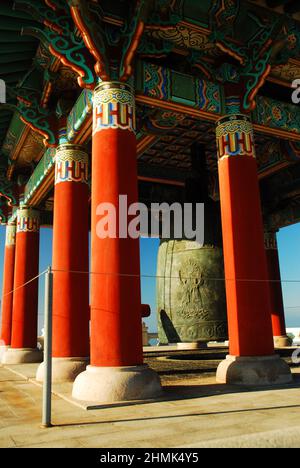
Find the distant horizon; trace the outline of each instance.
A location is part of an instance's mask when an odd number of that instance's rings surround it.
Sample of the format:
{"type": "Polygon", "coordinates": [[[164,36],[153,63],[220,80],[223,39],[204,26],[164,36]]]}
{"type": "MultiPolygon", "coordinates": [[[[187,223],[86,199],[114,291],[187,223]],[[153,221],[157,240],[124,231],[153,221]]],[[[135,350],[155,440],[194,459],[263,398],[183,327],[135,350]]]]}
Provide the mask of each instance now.
{"type": "MultiPolygon", "coordinates": [[[[300,234],[300,223],[281,229],[280,229],[277,236],[284,303],[286,322],[286,326],[290,328],[300,327],[300,294],[299,290],[300,280],[300,248],[299,244],[300,234]]],[[[156,239],[140,238],[140,245],[141,269],[141,283],[142,303],[150,304],[151,310],[151,317],[143,319],[150,332],[157,332],[156,311],[156,268],[157,254],[160,241],[156,239]]],[[[40,236],[40,258],[39,271],[42,272],[52,263],[52,228],[42,228],[40,236]]],[[[5,226],[0,226],[0,291],[2,295],[3,260],[5,240],[5,226]]],[[[40,278],[39,285],[39,333],[43,325],[44,280],[44,278],[40,278]]]]}

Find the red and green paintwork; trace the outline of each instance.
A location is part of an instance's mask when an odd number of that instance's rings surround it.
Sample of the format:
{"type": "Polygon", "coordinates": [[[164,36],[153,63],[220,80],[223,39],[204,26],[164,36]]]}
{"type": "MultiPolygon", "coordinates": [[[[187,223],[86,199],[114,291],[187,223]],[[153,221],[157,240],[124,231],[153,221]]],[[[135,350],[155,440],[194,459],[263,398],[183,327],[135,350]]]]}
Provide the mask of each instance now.
{"type": "MultiPolygon", "coordinates": [[[[68,118],[68,137],[70,142],[90,139],[89,127],[91,120],[91,94],[89,88],[94,88],[99,78],[125,81],[134,73],[138,107],[138,118],[147,119],[147,109],[153,106],[182,114],[187,112],[202,120],[213,121],[225,112],[224,87],[229,76],[219,64],[235,62],[235,79],[239,81],[243,112],[254,109],[253,120],[260,132],[297,141],[300,136],[300,113],[296,106],[260,96],[255,100],[256,95],[265,80],[280,82],[283,87],[288,83],[288,67],[292,71],[300,52],[300,33],[297,18],[287,17],[270,9],[266,12],[257,3],[220,0],[216,2],[187,0],[156,0],[152,3],[140,0],[133,2],[93,2],[78,0],[63,2],[59,0],[40,2],[17,0],[14,14],[8,6],[0,6],[0,19],[6,32],[0,57],[4,72],[2,76],[11,88],[9,95],[9,108],[2,108],[0,118],[0,136],[3,142],[2,159],[16,162],[1,171],[1,192],[10,203],[12,198],[3,179],[16,180],[18,174],[24,170],[22,147],[30,129],[38,133],[36,138],[44,139],[46,146],[56,146],[58,139],[58,127],[51,96],[55,96],[61,77],[61,67],[69,67],[78,78],[78,83],[85,89],[78,100],[74,99],[74,106],[68,118]],[[175,54],[182,60],[181,70],[172,70],[166,65],[175,54]],[[16,110],[9,129],[8,124],[14,104],[16,110]],[[33,66],[28,64],[34,56],[33,66]],[[12,61],[4,50],[9,51],[12,61]]],[[[138,136],[141,141],[148,138],[152,128],[159,128],[161,123],[152,119],[138,136]]],[[[44,184],[40,166],[34,178],[39,178],[39,186],[44,184]]],[[[5,209],[1,214],[5,221],[5,209]]],[[[139,147],[147,149],[143,143],[139,147]]]]}
{"type": "MultiPolygon", "coordinates": [[[[187,147],[209,135],[216,120],[225,114],[248,113],[257,134],[273,141],[288,139],[297,144],[300,140],[300,111],[287,100],[288,72],[278,71],[278,67],[300,66],[300,23],[294,18],[262,8],[256,3],[233,0],[202,1],[192,0],[139,0],[118,2],[79,0],[43,0],[16,0],[12,28],[2,41],[12,44],[16,35],[33,63],[14,59],[13,65],[3,56],[4,79],[13,85],[8,102],[3,108],[2,141],[9,121],[8,111],[15,110],[13,121],[1,153],[4,162],[1,166],[0,193],[10,206],[17,203],[21,176],[29,179],[25,190],[26,204],[40,207],[52,190],[53,164],[51,150],[47,150],[36,168],[32,167],[41,157],[32,153],[27,161],[23,150],[32,135],[43,141],[45,148],[56,147],[61,136],[61,99],[70,100],[73,108],[65,118],[64,137],[71,143],[88,143],[92,139],[92,198],[91,363],[95,366],[129,366],[142,364],[139,269],[139,248],[137,239],[100,239],[96,234],[96,209],[102,201],[118,204],[118,194],[127,193],[129,203],[138,201],[137,158],[166,145],[173,155],[183,146],[187,147]],[[91,127],[104,115],[94,102],[95,112],[92,117],[92,92],[98,92],[98,82],[117,82],[117,91],[128,83],[135,88],[135,97],[127,108],[126,127],[112,125],[104,130],[96,125],[93,136],[91,127]],[[137,136],[133,122],[134,100],[137,105],[137,136]],[[16,74],[16,81],[9,81],[12,68],[16,74]],[[181,132],[182,127],[195,133],[181,132]]],[[[231,355],[270,355],[273,351],[267,273],[263,241],[263,229],[256,162],[253,156],[254,140],[244,139],[244,154],[222,154],[219,147],[219,177],[226,277],[232,282],[227,288],[231,355]],[[261,280],[244,285],[243,278],[255,279],[261,280]]],[[[88,185],[81,186],[73,181],[55,186],[54,235],[54,265],[56,270],[87,269],[88,185]],[[81,237],[85,236],[83,261],[73,265],[71,260],[81,237]],[[81,232],[74,228],[76,209],[80,212],[81,232]],[[70,237],[74,229],[78,237],[70,237]]],[[[11,347],[35,347],[37,284],[16,291],[12,318],[23,326],[13,326],[11,347]],[[30,293],[31,308],[25,310],[30,293]]],[[[37,273],[38,232],[21,231],[17,233],[16,251],[15,288],[37,273]]],[[[87,339],[79,340],[79,320],[71,330],[71,319],[59,303],[57,286],[54,298],[59,315],[55,327],[69,337],[64,342],[57,332],[54,342],[54,356],[86,355],[87,339]]],[[[60,282],[65,297],[70,298],[75,279],[66,274],[60,282]]],[[[217,149],[214,143],[211,147],[210,177],[215,178],[217,149]]],[[[10,15],[9,9],[0,7],[0,22],[3,26],[10,15]]],[[[294,147],[290,145],[284,163],[288,166],[293,164],[290,154],[294,147]]],[[[272,166],[272,174],[283,167],[282,160],[272,166]]],[[[114,118],[118,120],[119,102],[111,101],[115,105],[114,118]]],[[[83,308],[87,309],[87,281],[84,298],[83,308]]],[[[185,163],[181,161],[175,168],[179,174],[185,163]]],[[[258,154],[270,141],[257,146],[258,154]]],[[[270,177],[270,167],[266,167],[264,177],[270,177]]],[[[144,164],[151,170],[150,157],[144,164]]],[[[237,130],[233,137],[241,144],[237,130]]],[[[69,304],[68,313],[73,312],[69,304]]]]}

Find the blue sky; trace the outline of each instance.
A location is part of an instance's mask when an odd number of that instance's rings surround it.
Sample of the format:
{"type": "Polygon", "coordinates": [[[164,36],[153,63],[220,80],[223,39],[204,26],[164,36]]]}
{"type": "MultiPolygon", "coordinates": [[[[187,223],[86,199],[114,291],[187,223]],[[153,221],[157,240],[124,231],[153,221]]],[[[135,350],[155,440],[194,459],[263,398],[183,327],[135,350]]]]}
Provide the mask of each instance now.
{"type": "MultiPolygon", "coordinates": [[[[300,245],[299,241],[300,237],[300,223],[280,230],[277,237],[278,241],[281,272],[287,327],[300,327],[300,245]]],[[[145,320],[151,332],[156,330],[155,305],[155,284],[156,266],[157,250],[160,242],[156,239],[141,239],[141,266],[142,302],[150,304],[152,312],[150,318],[145,320]]],[[[42,228],[40,238],[40,264],[39,268],[40,272],[44,271],[51,263],[52,245],[52,229],[42,228]]],[[[2,291],[2,275],[5,235],[5,227],[0,226],[0,287],[2,291]]],[[[44,277],[40,281],[39,306],[39,327],[42,327],[43,315],[43,305],[44,277]]]]}
{"type": "Polygon", "coordinates": [[[300,237],[300,225],[299,223],[280,230],[277,235],[282,283],[286,322],[287,327],[300,327],[300,245],[299,241],[300,237]]]}

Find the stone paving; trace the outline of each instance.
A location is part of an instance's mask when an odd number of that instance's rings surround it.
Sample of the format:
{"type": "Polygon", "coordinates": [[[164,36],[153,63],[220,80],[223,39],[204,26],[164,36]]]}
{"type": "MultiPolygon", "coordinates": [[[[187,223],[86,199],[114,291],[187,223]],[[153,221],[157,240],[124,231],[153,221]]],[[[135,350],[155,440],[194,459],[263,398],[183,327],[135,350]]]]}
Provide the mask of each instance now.
{"type": "MultiPolygon", "coordinates": [[[[273,388],[249,389],[216,384],[212,370],[196,375],[195,364],[185,359],[192,368],[192,373],[170,374],[162,366],[160,371],[165,393],[164,397],[158,401],[108,405],[103,405],[98,409],[87,410],[75,405],[70,397],[71,384],[53,386],[53,427],[48,429],[41,428],[42,389],[33,379],[37,365],[32,364],[24,364],[20,366],[0,367],[0,447],[67,447],[71,448],[98,447],[126,447],[163,448],[230,447],[300,447],[300,367],[293,367],[294,381],[291,385],[273,388]]],[[[159,364],[165,360],[158,360],[159,364]]]]}

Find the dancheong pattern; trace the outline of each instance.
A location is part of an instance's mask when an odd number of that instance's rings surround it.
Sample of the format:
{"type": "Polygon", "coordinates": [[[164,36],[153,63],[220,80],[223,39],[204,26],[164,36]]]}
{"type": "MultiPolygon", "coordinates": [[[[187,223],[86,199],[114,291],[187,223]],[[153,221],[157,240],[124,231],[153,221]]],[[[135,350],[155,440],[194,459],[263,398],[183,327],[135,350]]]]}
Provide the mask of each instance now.
{"type": "Polygon", "coordinates": [[[244,116],[236,115],[238,116],[230,116],[220,119],[217,123],[216,135],[217,141],[218,155],[219,159],[224,157],[245,155],[248,156],[255,157],[255,153],[253,137],[253,130],[251,122],[244,116]]]}
{"type": "Polygon", "coordinates": [[[5,244],[6,246],[10,246],[15,245],[16,231],[16,225],[14,224],[8,224],[6,227],[6,239],[5,244]]]}
{"type": "Polygon", "coordinates": [[[276,250],[277,248],[277,244],[276,233],[274,232],[264,232],[264,244],[266,249],[271,250],[276,250]]]}
{"type": "Polygon", "coordinates": [[[192,77],[181,73],[176,72],[170,69],[149,63],[139,62],[139,70],[142,77],[143,83],[138,83],[138,90],[146,96],[162,100],[166,100],[183,103],[183,104],[195,107],[202,110],[213,113],[221,113],[222,99],[221,90],[219,85],[206,80],[192,77]]]}
{"type": "Polygon", "coordinates": [[[199,109],[214,113],[221,113],[222,100],[220,86],[208,81],[200,79],[195,79],[196,87],[195,85],[196,93],[196,104],[199,109]]]}
{"type": "Polygon", "coordinates": [[[40,223],[39,216],[39,212],[35,210],[27,209],[19,209],[17,215],[17,233],[24,232],[38,232],[40,223]]]}
{"type": "Polygon", "coordinates": [[[149,63],[143,63],[144,89],[144,94],[159,99],[169,99],[170,95],[170,70],[164,67],[160,67],[149,63]]]}
{"type": "Polygon", "coordinates": [[[55,184],[66,182],[75,182],[88,183],[88,157],[87,153],[83,151],[81,147],[74,145],[62,145],[58,147],[55,158],[56,163],[55,166],[55,184]]]}
{"type": "Polygon", "coordinates": [[[112,82],[110,83],[103,83],[94,91],[93,106],[93,134],[106,129],[120,129],[135,132],[136,128],[135,103],[133,92],[128,85],[116,82],[112,82]]]}
{"type": "Polygon", "coordinates": [[[92,112],[93,103],[92,102],[92,96],[93,94],[91,90],[84,89],[78,98],[76,102],[67,119],[67,135],[68,141],[72,142],[80,130],[83,125],[84,125],[87,118],[92,112]]]}
{"type": "Polygon", "coordinates": [[[298,133],[300,132],[300,111],[299,106],[283,102],[277,101],[273,99],[262,96],[258,96],[256,99],[257,104],[256,108],[253,114],[253,122],[270,127],[291,132],[298,133]]]}

